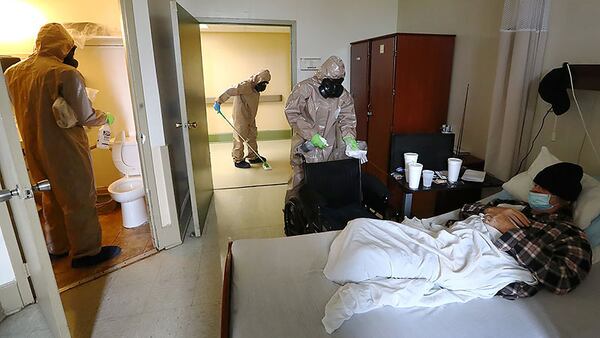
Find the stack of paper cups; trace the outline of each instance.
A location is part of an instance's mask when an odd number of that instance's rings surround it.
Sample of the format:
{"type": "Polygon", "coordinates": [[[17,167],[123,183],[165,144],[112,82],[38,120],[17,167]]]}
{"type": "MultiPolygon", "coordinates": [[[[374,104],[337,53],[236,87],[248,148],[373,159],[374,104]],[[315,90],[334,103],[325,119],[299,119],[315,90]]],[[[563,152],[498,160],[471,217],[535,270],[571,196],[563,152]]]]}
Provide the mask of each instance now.
{"type": "Polygon", "coordinates": [[[462,164],[462,160],[458,158],[448,158],[448,181],[449,183],[453,183],[457,182],[462,164]]]}
{"type": "Polygon", "coordinates": [[[410,163],[408,167],[409,177],[409,188],[413,190],[417,190],[419,187],[419,185],[421,177],[421,173],[423,169],[423,165],[419,163],[410,163]]]}
{"type": "Polygon", "coordinates": [[[404,153],[404,157],[405,167],[404,165],[405,171],[406,181],[409,182],[409,164],[413,163],[417,163],[418,158],[418,154],[416,153],[404,153]]]}

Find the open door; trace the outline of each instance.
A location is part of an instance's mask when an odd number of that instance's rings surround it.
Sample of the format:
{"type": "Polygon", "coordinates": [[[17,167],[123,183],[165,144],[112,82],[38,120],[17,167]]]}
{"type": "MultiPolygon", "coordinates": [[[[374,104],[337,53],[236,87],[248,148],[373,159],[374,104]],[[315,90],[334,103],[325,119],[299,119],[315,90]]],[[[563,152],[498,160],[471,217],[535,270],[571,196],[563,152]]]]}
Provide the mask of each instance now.
{"type": "Polygon", "coordinates": [[[171,0],[171,15],[173,27],[174,48],[176,63],[176,68],[182,117],[183,125],[184,142],[186,149],[189,185],[192,191],[191,195],[194,232],[194,236],[201,236],[213,192],[207,119],[202,62],[200,24],[196,19],[174,0],[171,0]]]}
{"type": "MultiPolygon", "coordinates": [[[[13,115],[4,76],[0,72],[0,172],[5,189],[10,191],[10,195],[4,195],[6,200],[4,203],[9,203],[13,223],[16,230],[13,234],[18,239],[26,265],[14,266],[16,273],[23,268],[29,275],[35,296],[35,300],[39,305],[50,329],[55,337],[70,337],[66,319],[43,235],[42,229],[33,198],[33,192],[36,186],[29,182],[29,177],[19,140],[17,129],[13,115]]],[[[32,302],[31,291],[22,283],[18,288],[24,292],[24,305],[32,302]]],[[[0,211],[4,216],[1,220],[3,231],[11,225],[4,223],[6,214],[0,211]]],[[[6,243],[14,248],[17,243],[6,243]]],[[[11,241],[15,240],[14,236],[11,241]]]]}
{"type": "Polygon", "coordinates": [[[175,3],[161,0],[121,0],[128,64],[136,124],[139,131],[138,144],[142,144],[141,157],[145,167],[144,176],[149,187],[156,186],[155,191],[147,191],[152,209],[160,210],[159,215],[154,215],[153,224],[160,242],[158,248],[169,247],[183,242],[188,224],[194,223],[195,233],[199,236],[212,194],[208,137],[202,75],[199,31],[195,32],[191,22],[199,30],[199,25],[192,16],[175,3]]]}

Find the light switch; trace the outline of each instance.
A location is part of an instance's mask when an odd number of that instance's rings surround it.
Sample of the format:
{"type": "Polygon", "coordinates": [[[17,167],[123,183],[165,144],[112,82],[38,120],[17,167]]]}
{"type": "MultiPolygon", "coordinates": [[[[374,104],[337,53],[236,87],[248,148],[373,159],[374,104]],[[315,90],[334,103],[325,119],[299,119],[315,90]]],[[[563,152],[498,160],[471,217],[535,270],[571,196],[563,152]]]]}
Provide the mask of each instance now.
{"type": "Polygon", "coordinates": [[[379,50],[380,54],[384,54],[385,50],[385,45],[381,44],[379,47],[379,50]]]}

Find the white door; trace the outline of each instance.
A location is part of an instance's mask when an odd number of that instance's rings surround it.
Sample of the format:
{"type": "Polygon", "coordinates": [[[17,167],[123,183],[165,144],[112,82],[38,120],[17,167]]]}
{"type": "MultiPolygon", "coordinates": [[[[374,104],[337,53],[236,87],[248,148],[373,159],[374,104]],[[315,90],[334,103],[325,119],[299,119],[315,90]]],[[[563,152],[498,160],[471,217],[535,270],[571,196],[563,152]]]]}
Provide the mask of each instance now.
{"type": "MultiPolygon", "coordinates": [[[[11,261],[16,274],[22,274],[16,280],[23,279],[23,269],[29,274],[35,297],[35,301],[39,304],[50,329],[56,337],[70,337],[67,323],[43,235],[42,229],[33,198],[32,185],[29,179],[7,90],[4,75],[0,72],[0,172],[5,189],[12,190],[11,198],[5,202],[9,204],[15,231],[11,232],[11,223],[6,220],[6,204],[0,207],[0,221],[7,245],[11,253],[11,261]],[[23,257],[27,265],[25,270],[17,255],[17,238],[23,253],[23,257]]],[[[23,304],[32,303],[31,292],[21,281],[19,285],[19,290],[24,292],[23,304]]]]}
{"type": "Polygon", "coordinates": [[[188,178],[192,197],[194,236],[201,236],[213,192],[213,186],[208,135],[207,117],[202,62],[200,27],[200,23],[175,0],[171,0],[171,18],[173,29],[174,52],[182,120],[188,122],[183,124],[184,142],[186,149],[186,155],[188,178]]]}

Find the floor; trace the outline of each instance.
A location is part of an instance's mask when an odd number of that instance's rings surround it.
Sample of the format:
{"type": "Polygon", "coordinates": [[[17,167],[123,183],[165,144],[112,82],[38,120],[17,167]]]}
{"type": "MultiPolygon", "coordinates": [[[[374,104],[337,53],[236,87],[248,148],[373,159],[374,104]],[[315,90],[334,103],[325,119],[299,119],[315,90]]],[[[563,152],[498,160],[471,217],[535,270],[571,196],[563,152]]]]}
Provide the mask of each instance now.
{"type": "Polygon", "coordinates": [[[148,224],[139,227],[128,229],[123,227],[121,209],[117,208],[116,210],[108,214],[100,215],[99,218],[102,228],[102,245],[119,245],[122,249],[121,255],[114,259],[94,267],[86,268],[72,269],[70,265],[71,261],[70,257],[54,260],[52,263],[59,290],[63,291],[93,278],[97,275],[118,267],[134,260],[156,252],[152,242],[150,231],[148,224]]]}
{"type": "Polygon", "coordinates": [[[211,160],[214,189],[232,188],[263,185],[282,184],[286,184],[290,176],[291,170],[289,162],[290,140],[273,140],[271,141],[259,141],[259,153],[267,159],[273,170],[267,171],[263,170],[260,164],[252,165],[252,169],[240,169],[233,166],[233,161],[231,157],[232,142],[215,142],[210,144],[211,160]]]}
{"type": "Polygon", "coordinates": [[[204,233],[201,238],[187,238],[183,245],[164,251],[91,282],[72,289],[61,294],[70,329],[73,337],[203,337],[212,338],[220,336],[220,303],[223,265],[228,241],[243,238],[284,237],[282,208],[286,189],[285,185],[262,187],[216,190],[210,208],[204,233]]]}

